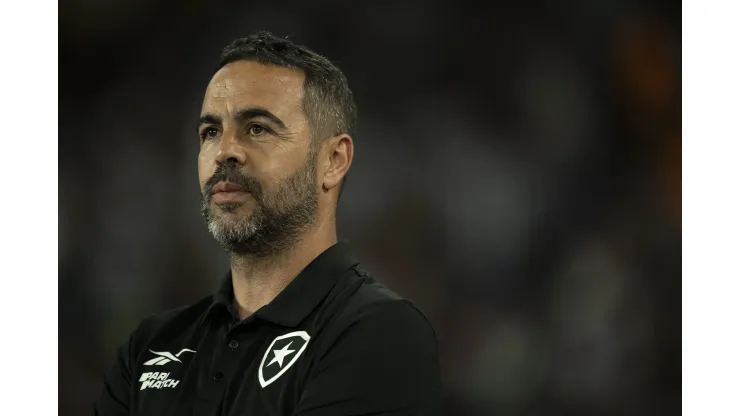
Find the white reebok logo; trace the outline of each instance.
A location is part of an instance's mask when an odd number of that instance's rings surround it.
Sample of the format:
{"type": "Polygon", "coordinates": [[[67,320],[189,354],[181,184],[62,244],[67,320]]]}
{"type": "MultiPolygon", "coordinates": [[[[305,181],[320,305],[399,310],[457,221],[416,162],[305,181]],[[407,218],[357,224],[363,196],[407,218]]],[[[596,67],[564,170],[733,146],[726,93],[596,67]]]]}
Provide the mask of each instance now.
{"type": "Polygon", "coordinates": [[[263,388],[272,383],[288,370],[297,360],[300,355],[307,347],[310,337],[305,331],[296,331],[278,337],[274,339],[267,349],[260,365],[258,373],[260,384],[263,388]]]}
{"type": "Polygon", "coordinates": [[[196,351],[189,349],[183,349],[175,355],[168,352],[160,352],[149,350],[152,353],[159,356],[145,362],[143,365],[149,366],[154,365],[163,365],[168,363],[172,361],[178,362],[182,362],[179,358],[182,353],[186,352],[190,352],[195,353],[196,351]]]}

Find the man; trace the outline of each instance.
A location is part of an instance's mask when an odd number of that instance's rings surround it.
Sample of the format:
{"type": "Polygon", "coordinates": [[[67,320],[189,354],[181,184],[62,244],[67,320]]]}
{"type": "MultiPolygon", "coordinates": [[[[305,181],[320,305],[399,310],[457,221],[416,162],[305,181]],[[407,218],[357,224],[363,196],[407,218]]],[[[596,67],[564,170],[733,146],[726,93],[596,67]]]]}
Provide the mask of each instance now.
{"type": "Polygon", "coordinates": [[[414,305],[373,280],[362,268],[348,244],[337,242],[335,215],[342,184],[353,160],[354,148],[350,133],[356,113],[352,95],[342,72],[321,55],[265,32],[235,41],[224,49],[219,67],[207,88],[197,129],[200,139],[198,166],[202,200],[202,213],[211,235],[230,253],[231,269],[220,290],[195,304],[145,319],[120,350],[95,407],[96,415],[293,415],[297,416],[398,415],[432,415],[441,413],[441,387],[435,333],[424,315],[414,305]]]}

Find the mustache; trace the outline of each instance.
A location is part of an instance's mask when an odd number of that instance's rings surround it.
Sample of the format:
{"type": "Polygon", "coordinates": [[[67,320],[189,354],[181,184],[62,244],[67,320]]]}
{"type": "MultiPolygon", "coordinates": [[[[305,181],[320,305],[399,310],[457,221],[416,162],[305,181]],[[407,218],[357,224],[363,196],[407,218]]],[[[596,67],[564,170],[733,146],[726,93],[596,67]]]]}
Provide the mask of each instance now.
{"type": "Polygon", "coordinates": [[[260,196],[262,193],[262,188],[260,182],[255,178],[241,172],[238,167],[232,164],[222,164],[224,165],[219,165],[213,175],[209,178],[204,187],[204,194],[209,200],[213,194],[213,189],[218,182],[229,182],[244,188],[246,192],[255,196],[260,196]]]}

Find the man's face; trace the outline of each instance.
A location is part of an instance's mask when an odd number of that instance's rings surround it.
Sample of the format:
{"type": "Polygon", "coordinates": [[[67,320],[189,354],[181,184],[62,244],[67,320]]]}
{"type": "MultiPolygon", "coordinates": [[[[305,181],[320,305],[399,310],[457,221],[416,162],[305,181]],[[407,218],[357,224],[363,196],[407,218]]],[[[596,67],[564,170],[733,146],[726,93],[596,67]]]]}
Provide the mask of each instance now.
{"type": "Polygon", "coordinates": [[[202,199],[202,213],[210,232],[219,243],[230,252],[264,257],[288,249],[300,233],[312,224],[316,217],[318,206],[318,191],[316,172],[316,155],[313,149],[308,122],[301,108],[304,75],[299,71],[247,61],[237,61],[226,66],[214,75],[206,91],[198,127],[201,143],[198,161],[199,177],[202,199]]]}

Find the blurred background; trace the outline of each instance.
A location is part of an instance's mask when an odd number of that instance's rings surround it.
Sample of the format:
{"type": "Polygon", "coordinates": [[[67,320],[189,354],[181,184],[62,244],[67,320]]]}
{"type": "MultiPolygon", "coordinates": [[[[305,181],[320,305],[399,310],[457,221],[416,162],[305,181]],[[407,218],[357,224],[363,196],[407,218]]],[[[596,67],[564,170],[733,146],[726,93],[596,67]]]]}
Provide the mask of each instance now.
{"type": "Polygon", "coordinates": [[[449,415],[680,415],[681,381],[681,10],[678,2],[610,0],[513,1],[485,2],[441,0],[240,2],[152,0],[60,1],[60,217],[59,310],[60,415],[88,415],[116,349],[145,315],[194,301],[208,294],[228,269],[227,257],[209,237],[199,213],[195,127],[203,95],[222,48],[232,40],[264,28],[308,46],[334,61],[347,74],[360,110],[355,159],[340,205],[339,236],[353,243],[365,264],[378,279],[421,307],[435,325],[440,341],[449,415]]]}

